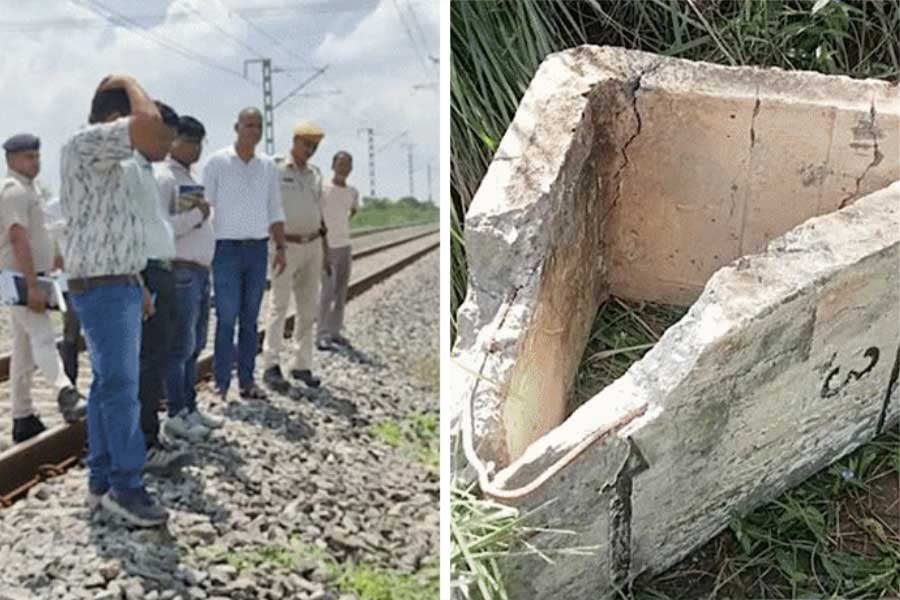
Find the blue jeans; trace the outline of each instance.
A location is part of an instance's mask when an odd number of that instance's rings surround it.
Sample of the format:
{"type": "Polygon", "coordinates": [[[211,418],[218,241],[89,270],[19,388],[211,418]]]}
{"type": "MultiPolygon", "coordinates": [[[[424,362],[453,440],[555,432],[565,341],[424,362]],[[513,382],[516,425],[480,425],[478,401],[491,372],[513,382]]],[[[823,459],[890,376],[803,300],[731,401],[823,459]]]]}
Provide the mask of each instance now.
{"type": "Polygon", "coordinates": [[[210,297],[210,284],[209,273],[201,270],[177,266],[173,271],[175,284],[175,314],[172,326],[172,335],[168,358],[166,380],[169,416],[174,416],[186,408],[190,412],[196,411],[196,363],[206,344],[208,328],[210,297]]]}
{"type": "Polygon", "coordinates": [[[213,270],[216,314],[217,318],[215,341],[214,373],[217,390],[227,390],[230,384],[232,366],[234,362],[234,325],[239,319],[238,340],[238,377],[241,390],[253,386],[255,361],[258,344],[257,322],[266,280],[268,249],[267,239],[257,240],[217,240],[213,263],[213,270]]]}
{"type": "Polygon", "coordinates": [[[142,314],[142,290],[137,284],[122,284],[95,288],[81,293],[71,293],[70,298],[81,322],[90,357],[93,379],[88,399],[89,486],[92,491],[102,491],[111,487],[117,491],[142,487],[142,471],[146,457],[144,439],[140,426],[138,393],[142,314]]]}

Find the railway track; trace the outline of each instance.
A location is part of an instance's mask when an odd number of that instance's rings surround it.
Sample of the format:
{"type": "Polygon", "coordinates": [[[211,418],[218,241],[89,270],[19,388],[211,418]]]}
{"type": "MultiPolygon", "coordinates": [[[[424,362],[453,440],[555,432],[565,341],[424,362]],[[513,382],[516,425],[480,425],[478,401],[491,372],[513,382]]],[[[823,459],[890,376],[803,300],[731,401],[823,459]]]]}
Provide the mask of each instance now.
{"type": "MultiPolygon", "coordinates": [[[[60,475],[77,463],[83,454],[85,446],[85,425],[83,420],[72,424],[59,424],[27,442],[15,445],[0,454],[0,506],[4,507],[27,494],[29,489],[46,478],[60,475]]],[[[373,264],[372,268],[358,270],[351,280],[348,292],[348,302],[438,247],[439,237],[437,228],[419,226],[414,229],[410,227],[395,227],[366,231],[354,238],[397,229],[399,235],[353,252],[354,261],[371,257],[386,257],[387,262],[383,264],[373,264]],[[402,229],[411,230],[405,234],[402,229]]],[[[198,383],[211,376],[213,356],[210,352],[201,357],[198,363],[198,383]]],[[[8,380],[9,356],[2,356],[0,360],[0,383],[8,380]]],[[[292,314],[286,321],[285,336],[291,335],[294,318],[292,314]]],[[[266,332],[260,331],[260,344],[266,332]]]]}

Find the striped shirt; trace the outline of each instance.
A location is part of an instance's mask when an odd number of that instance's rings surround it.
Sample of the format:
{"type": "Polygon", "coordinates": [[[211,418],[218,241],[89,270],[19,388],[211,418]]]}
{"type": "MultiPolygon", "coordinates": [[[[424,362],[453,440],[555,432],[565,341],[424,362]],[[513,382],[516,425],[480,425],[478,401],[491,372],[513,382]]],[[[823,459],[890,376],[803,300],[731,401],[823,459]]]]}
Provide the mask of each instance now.
{"type": "Polygon", "coordinates": [[[213,228],[218,240],[262,239],[268,237],[270,224],[284,222],[285,218],[277,169],[271,158],[254,156],[247,163],[238,156],[234,147],[230,146],[211,155],[203,171],[203,183],[207,200],[213,208],[213,228]]]}

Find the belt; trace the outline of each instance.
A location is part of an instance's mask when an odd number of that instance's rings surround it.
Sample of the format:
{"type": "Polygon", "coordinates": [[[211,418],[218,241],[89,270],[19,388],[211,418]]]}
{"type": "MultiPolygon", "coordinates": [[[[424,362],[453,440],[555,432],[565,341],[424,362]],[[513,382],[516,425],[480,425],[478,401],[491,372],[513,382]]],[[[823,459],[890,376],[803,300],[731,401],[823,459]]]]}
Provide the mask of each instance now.
{"type": "Polygon", "coordinates": [[[289,243],[305,244],[314,241],[322,236],[322,231],[318,231],[308,234],[286,234],[285,238],[289,243]]]}
{"type": "Polygon", "coordinates": [[[102,276],[79,278],[70,278],[67,283],[68,289],[71,293],[82,293],[96,288],[117,285],[123,285],[134,284],[140,286],[141,282],[140,278],[136,275],[107,275],[102,276]]]}
{"type": "Polygon", "coordinates": [[[200,271],[207,273],[210,271],[209,267],[193,261],[178,259],[176,259],[172,261],[171,260],[173,268],[182,268],[200,271]]]}
{"type": "Polygon", "coordinates": [[[260,238],[256,239],[218,239],[216,243],[226,243],[242,245],[243,244],[257,244],[263,242],[267,242],[269,238],[260,238]]]}
{"type": "Polygon", "coordinates": [[[147,264],[147,268],[157,268],[162,269],[168,271],[172,271],[172,261],[170,260],[148,259],[147,264]]]}

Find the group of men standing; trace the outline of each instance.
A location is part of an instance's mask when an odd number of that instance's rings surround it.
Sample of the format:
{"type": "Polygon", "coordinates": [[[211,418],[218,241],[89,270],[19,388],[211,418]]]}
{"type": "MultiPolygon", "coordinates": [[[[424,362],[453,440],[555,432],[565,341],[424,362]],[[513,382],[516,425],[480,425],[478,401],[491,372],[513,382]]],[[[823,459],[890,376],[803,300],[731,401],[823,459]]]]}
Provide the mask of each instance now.
{"type": "Polygon", "coordinates": [[[190,169],[199,160],[206,132],[202,122],[153,99],[130,76],[108,76],[93,96],[88,126],[75,133],[62,148],[60,204],[64,235],[55,248],[45,221],[44,200],[34,181],[39,171],[39,139],[29,133],[12,137],[4,146],[9,170],[0,190],[0,268],[22,272],[28,306],[10,307],[14,341],[11,370],[15,443],[26,440],[45,429],[31,406],[30,383],[35,364],[55,389],[60,410],[68,422],[87,415],[90,507],[100,506],[140,527],[165,523],[169,513],[145,491],[143,472],[166,473],[183,465],[190,456],[163,440],[170,436],[198,443],[223,422],[198,408],[195,387],[198,356],[205,346],[212,295],[216,313],[214,383],[219,400],[227,401],[235,359],[240,398],[266,399],[254,376],[259,316],[271,254],[271,305],[266,339],[264,380],[271,388],[302,398],[303,388],[292,386],[281,370],[284,324],[292,291],[298,308],[293,337],[297,345],[288,374],[309,389],[321,385],[311,368],[315,334],[320,350],[337,350],[350,345],[340,334],[350,266],[349,219],[358,207],[358,192],[345,182],[352,168],[352,156],[342,151],[333,158],[334,179],[324,183],[318,169],[309,162],[325,133],[311,122],[296,125],[289,154],[272,158],[255,154],[262,135],[262,114],[255,108],[242,109],[235,125],[236,143],[211,155],[204,169],[200,186],[190,169]],[[63,268],[67,277],[70,322],[80,323],[90,356],[93,378],[86,404],[77,391],[72,368],[64,369],[38,276],[63,268]],[[168,415],[161,427],[157,412],[165,396],[168,415]]]}

